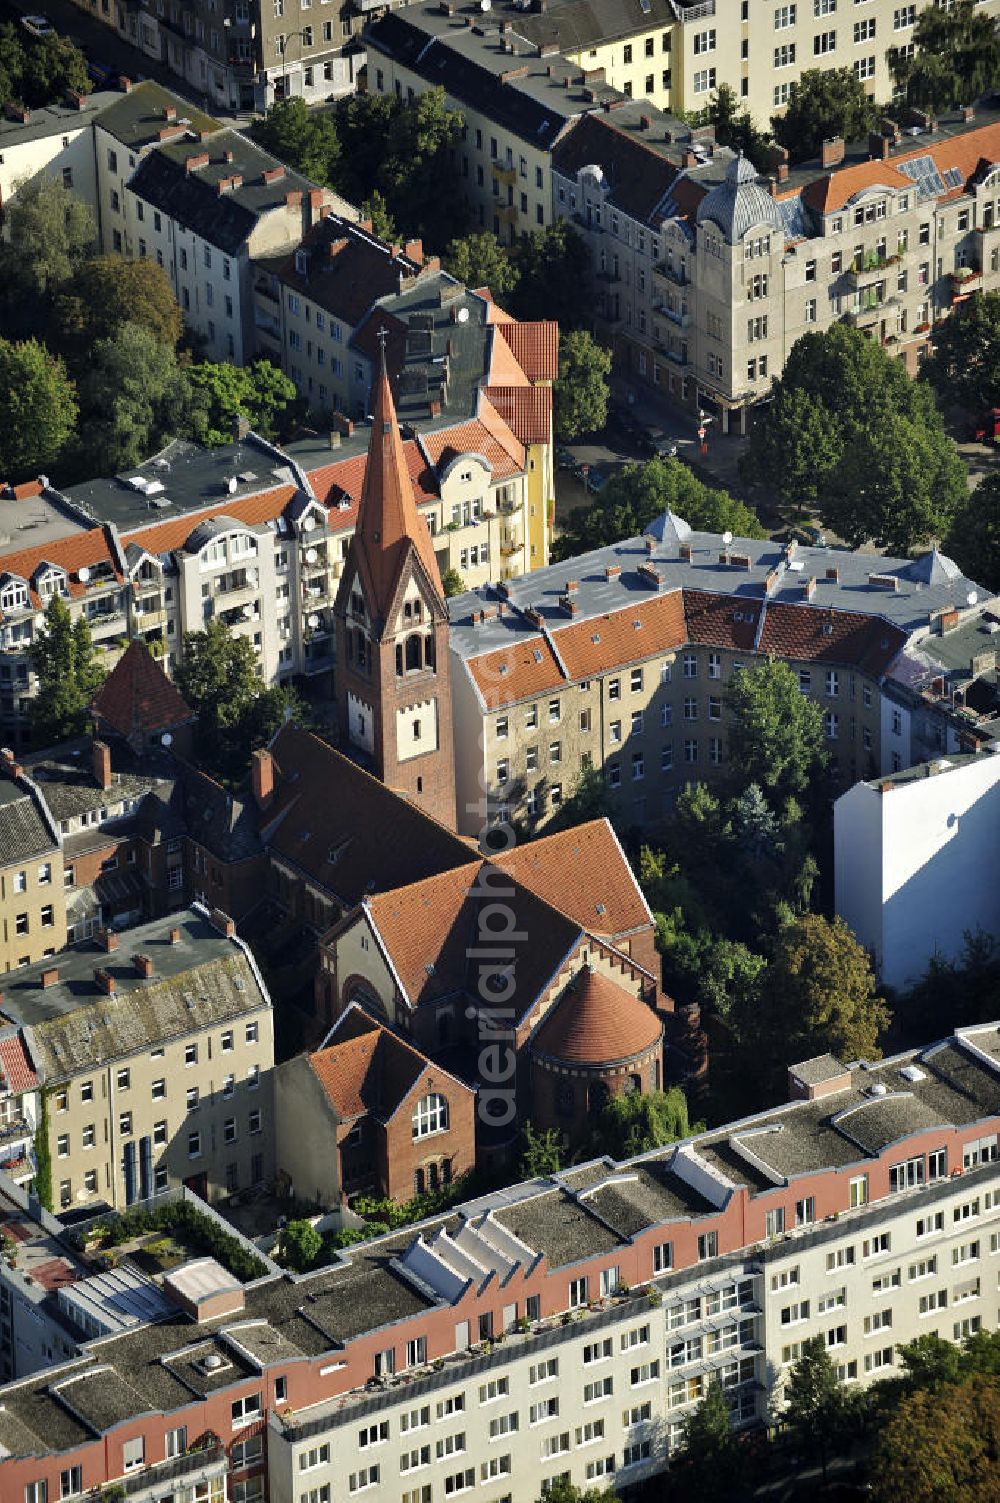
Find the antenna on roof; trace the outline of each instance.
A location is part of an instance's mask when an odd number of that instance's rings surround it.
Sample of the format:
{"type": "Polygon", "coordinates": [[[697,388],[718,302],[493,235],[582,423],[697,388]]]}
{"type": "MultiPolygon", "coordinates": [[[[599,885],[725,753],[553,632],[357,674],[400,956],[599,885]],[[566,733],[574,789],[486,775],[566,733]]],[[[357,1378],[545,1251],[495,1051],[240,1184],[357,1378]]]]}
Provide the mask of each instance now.
{"type": "Polygon", "coordinates": [[[386,351],[387,331],[384,325],[380,325],[377,335],[377,339],[380,347],[380,371],[384,374],[386,370],[386,351]]]}

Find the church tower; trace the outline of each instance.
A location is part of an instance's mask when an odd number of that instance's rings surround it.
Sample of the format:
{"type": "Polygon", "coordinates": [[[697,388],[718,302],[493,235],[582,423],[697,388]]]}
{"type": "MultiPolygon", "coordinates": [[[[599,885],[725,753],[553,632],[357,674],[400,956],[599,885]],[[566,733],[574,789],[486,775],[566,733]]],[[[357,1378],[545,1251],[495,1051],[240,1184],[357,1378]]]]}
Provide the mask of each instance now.
{"type": "Polygon", "coordinates": [[[337,651],[336,690],[342,745],[384,782],[449,827],[456,829],[456,803],[447,614],[440,574],[427,521],[418,513],[386,370],[383,333],[380,368],[373,393],[373,421],[356,531],[345,562],[334,609],[337,651]]]}

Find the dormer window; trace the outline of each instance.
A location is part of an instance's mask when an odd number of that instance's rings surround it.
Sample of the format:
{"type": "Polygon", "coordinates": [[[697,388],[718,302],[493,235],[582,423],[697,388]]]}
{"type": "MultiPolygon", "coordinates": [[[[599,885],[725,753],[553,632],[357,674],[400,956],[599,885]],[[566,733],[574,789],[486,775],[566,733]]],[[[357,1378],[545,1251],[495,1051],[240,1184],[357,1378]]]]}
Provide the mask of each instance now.
{"type": "Polygon", "coordinates": [[[25,583],[19,580],[8,581],[0,591],[0,608],[4,611],[12,611],[27,608],[29,601],[28,589],[25,583]]]}
{"type": "Polygon", "coordinates": [[[295,254],[295,268],[298,275],[305,277],[308,273],[308,253],[303,249],[298,249],[295,254]]]}
{"type": "Polygon", "coordinates": [[[254,539],[249,533],[238,533],[233,536],[230,542],[230,558],[235,559],[254,554],[256,550],[254,539]]]}
{"type": "Polygon", "coordinates": [[[68,596],[68,591],[65,574],[61,571],[55,570],[50,570],[38,578],[37,583],[38,593],[43,601],[48,601],[55,595],[68,596]]]}

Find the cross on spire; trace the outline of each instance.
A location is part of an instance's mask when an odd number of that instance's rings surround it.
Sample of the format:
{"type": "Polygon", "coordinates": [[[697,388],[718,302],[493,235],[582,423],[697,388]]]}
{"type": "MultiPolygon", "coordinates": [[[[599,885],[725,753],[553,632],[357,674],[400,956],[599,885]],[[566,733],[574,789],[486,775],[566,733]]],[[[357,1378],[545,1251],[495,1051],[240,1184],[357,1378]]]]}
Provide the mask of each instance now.
{"type": "Polygon", "coordinates": [[[385,326],[381,325],[376,336],[380,347],[380,368],[383,373],[386,369],[386,344],[388,336],[385,326]]]}

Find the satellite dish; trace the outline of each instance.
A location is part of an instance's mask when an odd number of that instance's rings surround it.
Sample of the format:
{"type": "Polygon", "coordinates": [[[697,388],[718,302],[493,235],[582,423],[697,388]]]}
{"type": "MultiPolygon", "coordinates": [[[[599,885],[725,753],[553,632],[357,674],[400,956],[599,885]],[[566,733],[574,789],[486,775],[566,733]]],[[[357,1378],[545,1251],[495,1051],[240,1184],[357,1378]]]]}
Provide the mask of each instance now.
{"type": "Polygon", "coordinates": [[[165,732],[161,737],[161,745],[166,748],[169,748],[172,744],[173,738],[170,732],[165,732]]]}
{"type": "Polygon", "coordinates": [[[230,476],[227,481],[227,490],[230,495],[234,494],[238,488],[238,481],[236,476],[230,476]]]}
{"type": "MultiPolygon", "coordinates": [[[[469,310],[465,307],[458,308],[457,317],[457,322],[464,324],[469,318],[469,310]]],[[[487,4],[483,6],[484,11],[489,8],[487,4]]]]}
{"type": "Polygon", "coordinates": [[[302,523],[303,530],[308,532],[314,530],[316,525],[316,518],[310,514],[305,516],[302,523]]]}
{"type": "Polygon", "coordinates": [[[87,566],[82,566],[77,572],[77,577],[80,582],[85,584],[89,581],[91,572],[87,566]]]}
{"type": "Polygon", "coordinates": [[[318,558],[318,552],[316,548],[311,547],[306,550],[305,557],[306,562],[311,565],[316,563],[318,558]]]}
{"type": "Polygon", "coordinates": [[[978,594],[974,589],[968,593],[966,598],[969,606],[972,606],[976,604],[978,600],[978,594]]]}
{"type": "Polygon", "coordinates": [[[310,629],[316,629],[320,623],[320,618],[316,613],[308,615],[307,622],[310,629]]]}
{"type": "Polygon", "coordinates": [[[727,530],[727,531],[723,533],[722,538],[723,543],[728,546],[733,540],[733,533],[727,530]]]}

